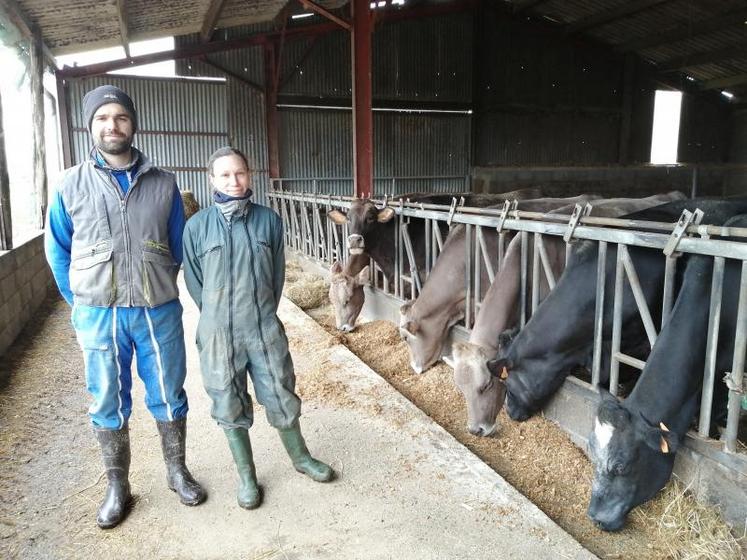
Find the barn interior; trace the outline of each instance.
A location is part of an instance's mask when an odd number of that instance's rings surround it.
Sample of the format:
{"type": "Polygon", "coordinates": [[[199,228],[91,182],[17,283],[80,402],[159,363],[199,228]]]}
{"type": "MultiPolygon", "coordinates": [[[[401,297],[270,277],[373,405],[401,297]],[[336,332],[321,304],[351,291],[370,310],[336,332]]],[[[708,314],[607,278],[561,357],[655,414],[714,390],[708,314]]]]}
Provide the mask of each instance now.
{"type": "MultiPolygon", "coordinates": [[[[269,204],[271,191],[304,192],[320,195],[381,197],[413,192],[459,193],[500,193],[539,184],[548,197],[594,192],[603,196],[645,196],[677,189],[688,196],[731,196],[747,194],[747,7],[739,0],[605,0],[594,3],[563,0],[349,0],[191,0],[187,2],[120,0],[104,3],[31,0],[0,0],[0,42],[22,73],[2,76],[0,134],[0,357],[0,385],[12,385],[21,341],[50,311],[65,314],[64,306],[43,305],[57,293],[43,254],[43,227],[48,200],[63,169],[84,161],[92,146],[80,106],[84,92],[109,82],[129,92],[142,115],[136,144],[161,167],[174,173],[181,190],[191,191],[202,208],[210,204],[210,189],[205,176],[205,159],[218,147],[232,144],[250,157],[255,202],[269,204]],[[653,155],[657,101],[663,93],[679,93],[676,123],[669,125],[669,159],[657,160],[653,155]],[[174,60],[172,75],[151,77],[109,73],[174,60]],[[116,49],[104,61],[72,64],[59,57],[105,48],[116,49]],[[173,36],[173,48],[138,55],[138,42],[173,36]],[[11,96],[25,99],[22,111],[11,96]]],[[[730,472],[726,480],[699,474],[706,501],[742,499],[747,468],[745,455],[718,452],[694,455],[694,460],[730,472]]]]}

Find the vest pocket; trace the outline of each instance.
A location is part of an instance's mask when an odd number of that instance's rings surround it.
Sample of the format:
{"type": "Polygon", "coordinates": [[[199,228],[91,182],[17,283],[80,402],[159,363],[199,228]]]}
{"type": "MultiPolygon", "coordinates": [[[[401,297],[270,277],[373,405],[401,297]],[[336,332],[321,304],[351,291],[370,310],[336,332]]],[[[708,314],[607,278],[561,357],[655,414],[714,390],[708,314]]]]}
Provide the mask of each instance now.
{"type": "Polygon", "coordinates": [[[223,288],[225,284],[225,263],[224,246],[221,244],[215,244],[206,248],[198,257],[201,266],[201,270],[203,277],[203,290],[218,290],[223,288]]]}
{"type": "Polygon", "coordinates": [[[109,306],[114,300],[116,296],[116,289],[112,259],[113,245],[111,238],[86,247],[74,250],[71,255],[71,263],[69,273],[70,286],[73,293],[87,304],[109,306]]]}
{"type": "Polygon", "coordinates": [[[152,307],[168,302],[178,297],[176,282],[177,267],[170,253],[152,244],[147,244],[142,247],[143,296],[147,304],[152,307]]]}

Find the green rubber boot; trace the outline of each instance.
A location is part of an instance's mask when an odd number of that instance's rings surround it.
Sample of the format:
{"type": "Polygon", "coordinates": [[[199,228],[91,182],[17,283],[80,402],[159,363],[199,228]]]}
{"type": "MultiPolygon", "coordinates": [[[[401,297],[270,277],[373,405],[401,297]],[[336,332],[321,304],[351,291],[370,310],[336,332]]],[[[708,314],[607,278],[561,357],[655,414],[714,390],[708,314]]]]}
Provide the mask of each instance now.
{"type": "Polygon", "coordinates": [[[294,468],[299,472],[305,474],[315,481],[320,482],[327,482],[333,479],[334,473],[333,469],[326,464],[312,457],[308,450],[300,430],[300,426],[297,419],[289,428],[278,430],[282,442],[293,463],[294,468]]]}
{"type": "Polygon", "coordinates": [[[245,509],[256,509],[261,505],[262,497],[257,482],[256,473],[248,430],[241,428],[224,428],[224,432],[228,440],[228,444],[236,464],[240,480],[237,496],[238,505],[245,509]]]}

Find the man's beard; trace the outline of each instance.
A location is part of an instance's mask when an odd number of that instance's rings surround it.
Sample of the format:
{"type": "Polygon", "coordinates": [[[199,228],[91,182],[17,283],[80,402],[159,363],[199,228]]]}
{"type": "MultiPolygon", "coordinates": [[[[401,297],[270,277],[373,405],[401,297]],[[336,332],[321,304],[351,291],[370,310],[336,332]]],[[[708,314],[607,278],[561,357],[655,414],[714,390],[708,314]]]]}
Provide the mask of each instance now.
{"type": "Polygon", "coordinates": [[[123,137],[116,139],[105,140],[100,137],[96,143],[96,148],[103,153],[114,155],[120,155],[129,151],[132,145],[133,137],[123,137]]]}

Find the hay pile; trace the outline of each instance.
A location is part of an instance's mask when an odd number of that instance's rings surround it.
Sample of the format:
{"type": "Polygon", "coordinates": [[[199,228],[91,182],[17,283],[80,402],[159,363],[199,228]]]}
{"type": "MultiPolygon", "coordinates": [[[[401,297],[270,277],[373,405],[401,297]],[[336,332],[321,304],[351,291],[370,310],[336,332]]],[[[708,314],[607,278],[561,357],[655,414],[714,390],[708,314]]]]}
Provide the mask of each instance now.
{"type": "Polygon", "coordinates": [[[660,541],[666,549],[667,557],[677,560],[689,560],[704,559],[715,560],[743,558],[743,552],[747,546],[747,538],[743,535],[736,539],[714,508],[698,503],[683,484],[674,477],[656,499],[645,506],[634,510],[632,515],[641,519],[657,529],[660,541]]]}
{"type": "Polygon", "coordinates": [[[200,206],[193,195],[192,191],[180,191],[181,196],[186,220],[190,218],[200,210],[200,206]]]}
{"type": "Polygon", "coordinates": [[[329,285],[320,275],[310,275],[304,274],[299,264],[290,260],[286,265],[286,281],[283,294],[294,303],[304,310],[319,307],[329,302],[328,294],[329,290],[329,285]]]}

